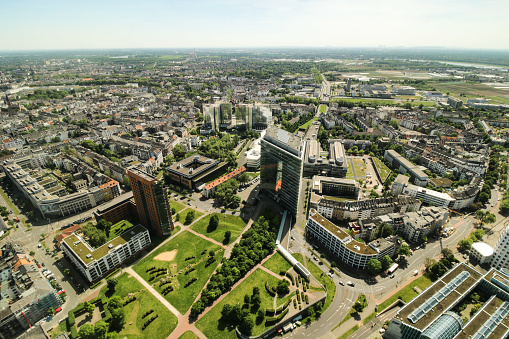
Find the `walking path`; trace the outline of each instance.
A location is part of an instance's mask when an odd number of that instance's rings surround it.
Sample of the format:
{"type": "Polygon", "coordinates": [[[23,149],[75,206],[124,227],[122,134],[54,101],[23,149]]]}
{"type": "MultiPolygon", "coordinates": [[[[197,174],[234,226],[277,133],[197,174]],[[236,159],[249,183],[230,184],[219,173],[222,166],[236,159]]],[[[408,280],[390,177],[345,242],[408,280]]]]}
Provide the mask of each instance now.
{"type": "Polygon", "coordinates": [[[226,251],[227,247],[227,246],[224,245],[211,238],[207,237],[204,235],[195,231],[190,228],[188,228],[188,231],[191,233],[215,244],[225,249],[226,251]]]}
{"type": "Polygon", "coordinates": [[[155,297],[167,308],[176,316],[179,317],[181,316],[181,313],[174,307],[162,296],[149,284],[130,267],[129,267],[125,269],[125,273],[126,272],[138,280],[151,294],[155,297]]]}

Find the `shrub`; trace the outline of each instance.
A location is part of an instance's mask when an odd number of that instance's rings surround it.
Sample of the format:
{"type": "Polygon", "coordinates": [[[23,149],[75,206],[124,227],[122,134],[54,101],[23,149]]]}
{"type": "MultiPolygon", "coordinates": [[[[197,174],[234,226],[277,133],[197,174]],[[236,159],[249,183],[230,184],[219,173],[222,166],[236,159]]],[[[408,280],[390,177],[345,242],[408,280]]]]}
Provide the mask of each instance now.
{"type": "Polygon", "coordinates": [[[70,328],[72,326],[75,325],[75,319],[74,312],[70,311],[69,310],[68,317],[68,324],[70,328]]]}
{"type": "Polygon", "coordinates": [[[309,300],[308,295],[305,295],[305,298],[306,304],[309,304],[309,300]]]}
{"type": "Polygon", "coordinates": [[[71,338],[73,339],[77,339],[78,337],[78,333],[77,329],[75,325],[74,324],[71,328],[71,338]]]}
{"type": "Polygon", "coordinates": [[[197,280],[197,279],[198,278],[194,277],[186,283],[184,287],[187,287],[197,280]]]}

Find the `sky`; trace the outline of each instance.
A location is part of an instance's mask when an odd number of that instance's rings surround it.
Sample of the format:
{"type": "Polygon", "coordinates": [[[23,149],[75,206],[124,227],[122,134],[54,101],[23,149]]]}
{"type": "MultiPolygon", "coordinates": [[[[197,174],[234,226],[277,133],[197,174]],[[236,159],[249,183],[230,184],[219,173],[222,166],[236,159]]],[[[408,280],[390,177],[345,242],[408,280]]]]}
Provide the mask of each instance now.
{"type": "Polygon", "coordinates": [[[67,0],[0,0],[0,33],[0,50],[92,49],[99,48],[182,48],[261,47],[398,47],[433,46],[493,49],[509,49],[509,22],[507,15],[509,8],[509,0],[386,0],[382,1],[364,0],[177,0],[87,0],[83,1],[67,0]]]}

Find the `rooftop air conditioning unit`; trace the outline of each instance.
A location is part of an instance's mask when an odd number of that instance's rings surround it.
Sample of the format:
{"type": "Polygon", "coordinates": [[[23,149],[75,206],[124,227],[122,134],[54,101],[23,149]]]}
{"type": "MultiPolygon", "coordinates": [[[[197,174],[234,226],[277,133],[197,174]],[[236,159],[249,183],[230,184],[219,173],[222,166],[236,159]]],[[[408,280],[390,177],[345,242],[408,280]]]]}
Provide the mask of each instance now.
{"type": "Polygon", "coordinates": [[[89,259],[93,256],[91,254],[87,254],[86,257],[88,259],[89,259]]]}
{"type": "Polygon", "coordinates": [[[108,247],[109,249],[113,248],[113,244],[109,244],[108,247]]]}

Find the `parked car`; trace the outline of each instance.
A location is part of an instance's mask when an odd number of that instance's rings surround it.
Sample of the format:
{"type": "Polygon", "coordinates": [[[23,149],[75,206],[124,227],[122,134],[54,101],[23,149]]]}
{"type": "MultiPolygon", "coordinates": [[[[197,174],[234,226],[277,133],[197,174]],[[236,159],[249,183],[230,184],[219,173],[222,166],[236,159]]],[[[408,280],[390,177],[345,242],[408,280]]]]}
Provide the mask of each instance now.
{"type": "Polygon", "coordinates": [[[339,284],[343,286],[344,286],[344,283],[341,281],[339,281],[339,284]]]}

